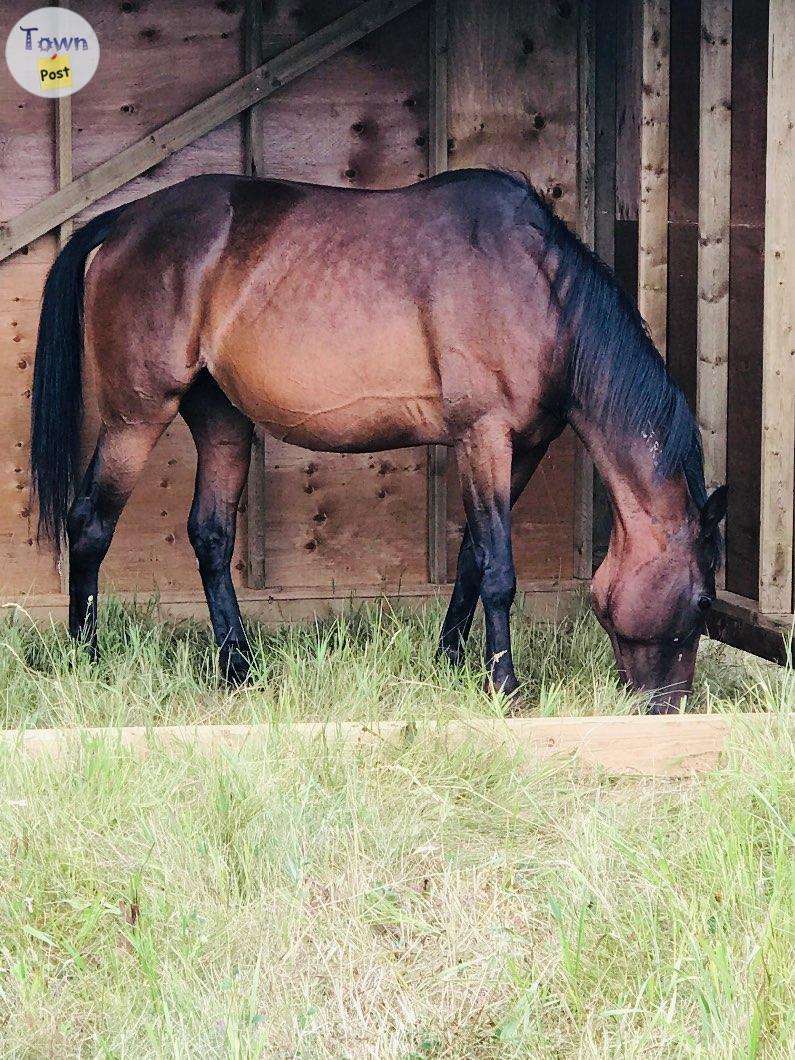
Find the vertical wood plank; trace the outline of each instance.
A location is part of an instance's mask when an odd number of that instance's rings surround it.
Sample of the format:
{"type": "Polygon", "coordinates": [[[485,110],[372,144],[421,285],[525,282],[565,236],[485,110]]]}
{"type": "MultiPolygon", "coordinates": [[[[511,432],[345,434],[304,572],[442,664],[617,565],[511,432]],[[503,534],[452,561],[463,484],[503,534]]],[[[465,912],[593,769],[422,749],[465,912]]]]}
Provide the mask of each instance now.
{"type": "Polygon", "coordinates": [[[706,485],[710,490],[726,481],[728,378],[731,152],[731,65],[732,7],[724,0],[702,0],[701,15],[699,150],[699,224],[697,332],[697,417],[703,440],[706,485]]]}
{"type": "MultiPolygon", "coordinates": [[[[58,187],[62,188],[73,181],[73,153],[72,102],[71,95],[55,99],[55,140],[58,187]]],[[[69,594],[69,551],[63,547],[62,542],[57,542],[57,566],[62,594],[69,594]]],[[[67,219],[58,227],[58,250],[62,249],[71,237],[73,230],[73,219],[67,219]]],[[[60,0],[58,6],[67,10],[70,5],[67,0],[60,0]]]]}
{"type": "MultiPolygon", "coordinates": [[[[260,589],[266,587],[265,536],[265,488],[266,442],[262,431],[258,427],[254,434],[246,496],[247,538],[247,583],[250,588],[260,589]]],[[[244,30],[245,68],[247,72],[257,68],[263,61],[262,35],[263,29],[262,0],[246,0],[244,30]]],[[[252,106],[243,114],[244,130],[244,160],[245,172],[251,176],[258,176],[263,158],[262,127],[256,106],[252,106]]]]}
{"type": "MultiPolygon", "coordinates": [[[[595,163],[596,121],[595,0],[583,0],[579,10],[578,55],[578,225],[580,238],[593,249],[595,238],[595,163]]],[[[593,464],[583,444],[578,440],[575,455],[574,510],[573,545],[574,549],[574,573],[579,578],[590,579],[593,572],[593,464]]]]}
{"type": "MultiPolygon", "coordinates": [[[[448,21],[447,0],[433,0],[430,6],[429,47],[429,175],[433,176],[447,170],[448,132],[447,112],[448,108],[448,21]]],[[[439,584],[447,581],[447,477],[448,451],[446,446],[429,446],[427,457],[427,506],[428,576],[431,583],[439,584]]]]}
{"type": "Polygon", "coordinates": [[[594,248],[601,259],[612,269],[615,258],[615,220],[617,191],[616,136],[617,70],[616,41],[617,27],[616,0],[596,0],[595,26],[594,30],[595,96],[594,100],[596,133],[594,152],[594,248]]]}
{"type": "Polygon", "coordinates": [[[668,166],[669,49],[670,39],[670,0],[643,0],[642,35],[642,89],[640,143],[640,175],[638,301],[640,311],[647,323],[653,340],[664,358],[666,354],[667,291],[668,166]]]}
{"type": "Polygon", "coordinates": [[[785,614],[793,610],[793,499],[795,492],[795,214],[792,197],[795,180],[795,79],[792,72],[795,65],[795,4],[790,0],[770,0],[769,17],[766,201],[765,208],[762,431],[760,558],[759,600],[762,613],[785,614]]]}
{"type": "MultiPolygon", "coordinates": [[[[595,96],[594,100],[596,135],[594,150],[594,250],[611,269],[615,266],[615,238],[617,191],[617,156],[616,127],[618,67],[617,62],[617,10],[620,0],[596,0],[594,25],[595,96]]],[[[604,558],[608,549],[612,523],[612,518],[608,494],[599,476],[595,473],[592,497],[592,565],[595,569],[604,558]]]]}

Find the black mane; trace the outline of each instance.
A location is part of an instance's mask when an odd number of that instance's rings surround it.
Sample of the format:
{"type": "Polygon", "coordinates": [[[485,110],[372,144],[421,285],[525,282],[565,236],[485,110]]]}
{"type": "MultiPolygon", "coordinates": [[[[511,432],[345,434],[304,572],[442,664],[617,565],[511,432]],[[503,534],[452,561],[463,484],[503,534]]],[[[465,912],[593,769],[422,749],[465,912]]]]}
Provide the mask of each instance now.
{"type": "Polygon", "coordinates": [[[654,433],[651,444],[656,443],[657,470],[661,478],[683,471],[693,500],[700,509],[707,499],[704,476],[702,447],[698,426],[681,390],[672,380],[666,366],[651,339],[642,317],[606,265],[570,231],[563,221],[554,214],[526,178],[509,175],[526,189],[529,214],[525,219],[543,236],[546,257],[553,263],[552,293],[561,310],[561,329],[570,345],[570,398],[607,432],[638,435],[654,433]]]}

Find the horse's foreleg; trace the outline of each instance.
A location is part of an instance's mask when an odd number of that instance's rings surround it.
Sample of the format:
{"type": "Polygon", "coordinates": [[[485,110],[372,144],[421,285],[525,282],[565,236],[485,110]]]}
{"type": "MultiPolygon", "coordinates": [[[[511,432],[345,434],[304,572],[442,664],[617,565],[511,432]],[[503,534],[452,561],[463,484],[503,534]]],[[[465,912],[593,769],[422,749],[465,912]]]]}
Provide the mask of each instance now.
{"type": "Polygon", "coordinates": [[[486,633],[486,661],[493,687],[507,695],[513,694],[517,687],[510,646],[509,611],[515,595],[516,583],[511,543],[510,520],[512,445],[508,429],[499,421],[481,421],[456,443],[456,453],[468,526],[471,535],[473,556],[480,578],[480,596],[484,606],[486,633]]]}
{"type": "MultiPolygon", "coordinates": [[[[456,666],[462,663],[465,646],[475,614],[481,586],[481,576],[468,523],[465,528],[459,553],[456,578],[440,638],[439,653],[456,666]]],[[[520,497],[548,448],[550,443],[546,442],[530,449],[514,451],[511,472],[511,492],[510,503],[512,508],[520,497]]]]}
{"type": "Polygon", "coordinates": [[[244,680],[249,670],[249,648],[231,575],[231,562],[234,546],[238,504],[247,478],[253,429],[252,422],[234,407],[207,373],[203,373],[182,400],[180,411],[189,426],[197,449],[198,459],[194,498],[188,522],[188,531],[197,559],[215,637],[221,651],[221,669],[228,679],[237,682],[244,680]]]}
{"type": "Polygon", "coordinates": [[[69,543],[69,586],[70,592],[69,627],[72,637],[85,641],[92,656],[97,656],[97,605],[99,569],[111,543],[117,522],[152,449],[167,423],[103,426],[95,451],[67,518],[67,532],[69,543]]]}

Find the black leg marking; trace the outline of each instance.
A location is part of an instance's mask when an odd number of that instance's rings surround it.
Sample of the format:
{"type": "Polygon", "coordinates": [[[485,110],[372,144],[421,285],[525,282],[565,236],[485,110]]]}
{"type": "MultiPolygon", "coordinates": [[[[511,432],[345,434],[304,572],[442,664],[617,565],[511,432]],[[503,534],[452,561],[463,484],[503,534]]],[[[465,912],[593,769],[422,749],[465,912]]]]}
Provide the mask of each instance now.
{"type": "MultiPolygon", "coordinates": [[[[481,586],[481,574],[475,553],[470,528],[466,525],[459,554],[456,579],[440,637],[439,653],[448,659],[452,665],[459,666],[463,661],[465,647],[475,615],[481,586]]],[[[515,452],[513,457],[511,479],[511,508],[518,500],[547,450],[549,443],[545,443],[528,450],[515,452]]]]}
{"type": "Polygon", "coordinates": [[[252,423],[232,405],[207,372],[203,372],[181,402],[180,411],[189,426],[196,445],[198,457],[194,498],[188,522],[188,534],[196,555],[216,641],[220,649],[221,670],[227,679],[236,684],[246,679],[249,671],[250,651],[231,575],[231,563],[234,547],[238,504],[247,478],[253,429],[252,423]]]}

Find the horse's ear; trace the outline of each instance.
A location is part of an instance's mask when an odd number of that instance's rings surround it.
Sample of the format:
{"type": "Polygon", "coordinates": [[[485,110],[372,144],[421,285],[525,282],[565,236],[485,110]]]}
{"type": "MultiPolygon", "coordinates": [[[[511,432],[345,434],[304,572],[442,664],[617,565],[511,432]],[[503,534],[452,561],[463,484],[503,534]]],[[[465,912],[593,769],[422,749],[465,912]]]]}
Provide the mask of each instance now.
{"type": "Polygon", "coordinates": [[[702,533],[706,535],[711,534],[718,526],[725,516],[727,511],[727,485],[721,485],[711,493],[700,512],[700,520],[702,533]]]}

